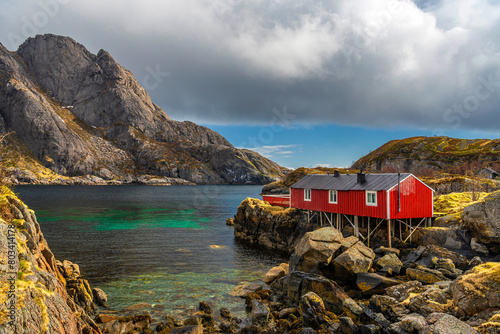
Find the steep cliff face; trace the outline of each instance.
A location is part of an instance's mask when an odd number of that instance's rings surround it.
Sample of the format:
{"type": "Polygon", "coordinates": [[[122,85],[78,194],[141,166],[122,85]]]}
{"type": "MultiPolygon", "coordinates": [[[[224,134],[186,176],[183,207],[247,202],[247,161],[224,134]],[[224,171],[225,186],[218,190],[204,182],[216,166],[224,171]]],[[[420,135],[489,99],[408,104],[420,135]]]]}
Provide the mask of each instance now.
{"type": "Polygon", "coordinates": [[[62,333],[66,334],[87,333],[101,333],[88,315],[93,308],[91,292],[87,282],[79,278],[67,279],[60,270],[55,258],[42,234],[34,212],[30,210],[11,192],[7,188],[0,187],[0,279],[1,283],[0,298],[0,333],[36,334],[41,333],[62,333]],[[73,297],[69,295],[68,291],[74,292],[73,297]],[[83,295],[88,298],[79,298],[83,295]],[[83,290],[79,289],[83,284],[83,290]],[[84,299],[84,303],[79,303],[84,299]]]}
{"type": "Polygon", "coordinates": [[[373,171],[389,171],[410,172],[419,175],[426,175],[433,172],[440,172],[462,174],[474,172],[484,166],[498,168],[500,161],[500,140],[476,139],[458,139],[446,137],[413,137],[405,139],[390,141],[357,161],[353,164],[352,168],[373,171]]]}
{"type": "Polygon", "coordinates": [[[95,55],[70,38],[52,35],[44,35],[29,39],[15,52],[10,52],[0,44],[0,131],[15,131],[18,146],[24,144],[41,164],[62,175],[94,175],[108,179],[118,179],[133,174],[151,174],[168,177],[176,177],[199,183],[244,183],[262,184],[282,178],[282,167],[254,152],[236,149],[223,137],[208,128],[189,122],[179,122],[170,119],[163,110],[152,102],[147,92],[138,83],[130,72],[119,64],[103,49],[95,55]]]}

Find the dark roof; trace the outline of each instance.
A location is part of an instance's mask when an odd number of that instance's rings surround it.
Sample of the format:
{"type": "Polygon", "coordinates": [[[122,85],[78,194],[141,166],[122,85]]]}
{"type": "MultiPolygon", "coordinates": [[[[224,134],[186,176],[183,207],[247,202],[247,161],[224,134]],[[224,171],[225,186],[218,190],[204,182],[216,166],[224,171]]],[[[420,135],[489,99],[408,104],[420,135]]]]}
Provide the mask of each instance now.
{"type": "MultiPolygon", "coordinates": [[[[383,174],[365,174],[366,182],[362,183],[357,183],[357,174],[349,174],[351,175],[342,174],[336,177],[332,174],[328,175],[320,174],[311,174],[307,175],[290,187],[292,188],[307,189],[332,190],[374,190],[372,191],[386,190],[390,189],[398,184],[398,173],[385,173],[383,174]]],[[[412,173],[400,173],[400,179],[401,181],[410,176],[412,173]]]]}
{"type": "Polygon", "coordinates": [[[499,173],[491,168],[487,167],[483,167],[480,171],[485,170],[491,173],[491,174],[495,174],[500,175],[500,173],[499,173]]]}

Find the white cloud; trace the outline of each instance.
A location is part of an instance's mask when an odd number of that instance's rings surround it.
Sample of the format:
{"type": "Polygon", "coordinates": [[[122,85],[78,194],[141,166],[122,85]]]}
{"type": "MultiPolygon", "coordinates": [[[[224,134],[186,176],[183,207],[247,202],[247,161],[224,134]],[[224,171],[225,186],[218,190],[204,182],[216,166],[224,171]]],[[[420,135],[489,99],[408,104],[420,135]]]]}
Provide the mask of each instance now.
{"type": "Polygon", "coordinates": [[[418,1],[419,6],[408,0],[304,0],[299,2],[271,0],[168,0],[111,0],[103,2],[96,0],[28,0],[0,2],[0,41],[11,49],[17,47],[8,37],[10,33],[25,38],[24,32],[39,33],[49,32],[71,36],[95,52],[100,48],[107,49],[119,61],[131,69],[139,80],[146,75],[146,67],[159,68],[171,74],[158,89],[150,92],[154,100],[174,119],[189,119],[208,124],[234,123],[243,124],[254,123],[269,124],[273,118],[272,110],[286,104],[298,123],[337,123],[368,126],[395,127],[403,125],[424,128],[467,127],[473,129],[494,129],[497,125],[487,120],[495,118],[500,102],[499,87],[470,111],[454,111],[453,106],[463,104],[467,98],[472,99],[481,80],[491,75],[494,81],[500,81],[500,34],[500,7],[495,1],[463,0],[418,1]],[[49,16],[41,4],[59,3],[58,10],[49,16]],[[49,18],[46,23],[38,25],[34,20],[36,14],[45,12],[49,18]]]}
{"type": "Polygon", "coordinates": [[[266,146],[247,148],[241,147],[241,149],[248,149],[257,152],[263,156],[267,158],[277,158],[275,157],[284,158],[290,157],[295,154],[300,147],[300,145],[264,145],[266,146]],[[289,150],[292,148],[296,148],[296,150],[289,150]]]}

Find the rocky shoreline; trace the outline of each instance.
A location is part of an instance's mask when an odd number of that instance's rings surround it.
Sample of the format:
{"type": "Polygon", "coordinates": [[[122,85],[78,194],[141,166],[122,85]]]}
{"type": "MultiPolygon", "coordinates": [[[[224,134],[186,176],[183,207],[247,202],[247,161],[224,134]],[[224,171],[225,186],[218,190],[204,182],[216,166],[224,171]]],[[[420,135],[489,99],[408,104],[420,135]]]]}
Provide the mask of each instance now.
{"type": "MultiPolygon", "coordinates": [[[[290,261],[270,269],[262,278],[262,282],[236,286],[230,294],[241,298],[246,307],[248,317],[238,318],[226,308],[215,309],[202,300],[196,309],[187,310],[180,316],[174,317],[166,313],[162,307],[140,304],[118,311],[107,308],[107,298],[103,290],[92,289],[80,273],[78,266],[68,261],[57,261],[52,254],[41,232],[34,213],[8,190],[2,190],[1,205],[8,214],[3,217],[0,227],[4,229],[14,226],[19,252],[17,295],[16,314],[13,324],[17,326],[17,332],[5,321],[0,324],[0,333],[80,333],[91,334],[106,333],[163,334],[192,333],[196,334],[223,333],[299,333],[303,334],[326,333],[392,333],[396,334],[419,333],[500,333],[500,265],[498,256],[492,253],[486,263],[484,253],[473,253],[474,257],[468,258],[454,251],[435,245],[418,246],[408,245],[399,249],[376,246],[368,247],[358,239],[332,227],[320,227],[317,221],[308,221],[299,210],[274,207],[255,199],[246,199],[240,206],[234,220],[236,238],[247,243],[291,254],[290,261]],[[153,307],[152,312],[144,312],[149,307],[153,307]]],[[[7,258],[8,233],[2,233],[0,243],[3,260],[7,258]]],[[[490,228],[484,241],[494,240],[494,229],[490,228]]],[[[467,212],[485,211],[483,206],[496,207],[486,200],[482,207],[467,212]]],[[[6,264],[2,263],[0,270],[7,272],[6,264]]]]}
{"type": "Polygon", "coordinates": [[[102,178],[98,176],[90,175],[69,177],[58,175],[49,175],[52,177],[40,177],[29,171],[25,170],[14,169],[6,172],[11,175],[6,180],[6,182],[12,185],[195,185],[197,184],[181,178],[163,177],[152,175],[132,175],[119,179],[102,178]]]}

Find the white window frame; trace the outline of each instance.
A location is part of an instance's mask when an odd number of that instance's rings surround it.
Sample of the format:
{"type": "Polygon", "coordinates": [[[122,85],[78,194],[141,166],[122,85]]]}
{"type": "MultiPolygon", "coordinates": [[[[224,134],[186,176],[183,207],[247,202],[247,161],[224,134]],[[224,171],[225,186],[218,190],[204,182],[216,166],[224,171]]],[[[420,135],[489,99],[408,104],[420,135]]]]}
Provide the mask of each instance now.
{"type": "Polygon", "coordinates": [[[377,191],[372,191],[366,190],[365,195],[366,205],[369,206],[378,206],[377,199],[377,191]],[[374,200],[375,198],[375,202],[371,202],[370,199],[371,199],[371,195],[375,194],[373,195],[375,195],[374,200]]]}
{"type": "Polygon", "coordinates": [[[338,191],[336,190],[329,190],[329,204],[338,204],[338,191]],[[333,195],[334,200],[332,200],[332,193],[333,195]]]}
{"type": "Polygon", "coordinates": [[[312,193],[311,189],[304,189],[304,201],[311,201],[312,193]]]}

